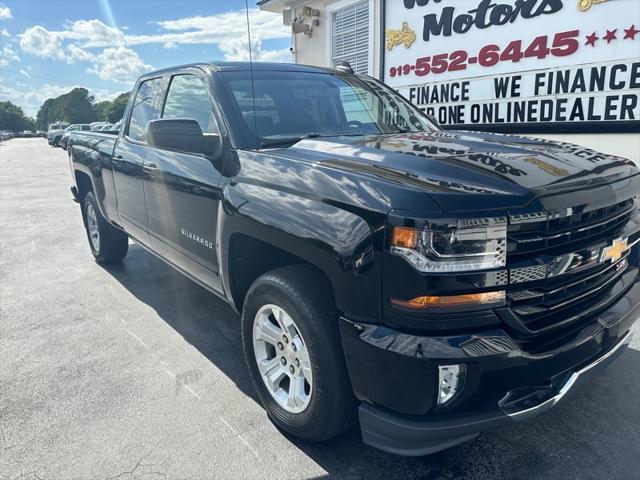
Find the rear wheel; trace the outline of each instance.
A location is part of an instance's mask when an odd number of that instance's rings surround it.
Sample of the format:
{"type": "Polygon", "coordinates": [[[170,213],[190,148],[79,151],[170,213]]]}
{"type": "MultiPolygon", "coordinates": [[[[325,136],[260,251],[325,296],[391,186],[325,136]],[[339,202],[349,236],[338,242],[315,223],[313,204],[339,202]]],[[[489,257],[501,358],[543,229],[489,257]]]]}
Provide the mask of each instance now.
{"type": "Polygon", "coordinates": [[[127,253],[128,249],[128,237],[122,232],[109,225],[102,216],[97,205],[95,198],[92,192],[88,192],[84,198],[83,203],[83,214],[87,236],[92,253],[95,259],[99,263],[120,263],[127,253]]]}
{"type": "Polygon", "coordinates": [[[343,356],[337,325],[337,317],[328,286],[316,271],[307,266],[289,266],[267,273],[254,282],[245,300],[242,316],[242,334],[246,360],[256,391],[271,420],[284,431],[306,440],[321,441],[331,438],[352,426],[355,420],[355,403],[343,356]]]}

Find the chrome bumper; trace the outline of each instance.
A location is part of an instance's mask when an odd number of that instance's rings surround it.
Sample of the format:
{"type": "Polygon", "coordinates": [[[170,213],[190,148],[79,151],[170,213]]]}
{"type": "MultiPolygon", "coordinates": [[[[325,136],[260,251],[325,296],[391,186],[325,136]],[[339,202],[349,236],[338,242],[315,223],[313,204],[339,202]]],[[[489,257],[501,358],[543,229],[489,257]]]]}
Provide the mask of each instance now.
{"type": "Polygon", "coordinates": [[[537,405],[519,410],[515,410],[505,407],[511,400],[509,394],[502,399],[499,404],[505,414],[515,421],[524,421],[536,416],[550,409],[557,404],[576,386],[592,371],[598,367],[604,366],[620,354],[625,347],[629,344],[633,336],[634,328],[632,328],[616,345],[605,354],[599,357],[591,363],[576,371],[570,373],[563,377],[559,385],[551,386],[557,393],[543,401],[537,405]]]}

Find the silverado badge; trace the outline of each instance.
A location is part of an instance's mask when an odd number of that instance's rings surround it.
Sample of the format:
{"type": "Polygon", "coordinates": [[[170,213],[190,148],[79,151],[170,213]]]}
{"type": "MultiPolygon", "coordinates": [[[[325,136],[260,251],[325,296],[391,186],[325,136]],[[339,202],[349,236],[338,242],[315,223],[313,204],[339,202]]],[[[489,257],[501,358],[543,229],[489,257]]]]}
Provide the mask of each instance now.
{"type": "Polygon", "coordinates": [[[601,252],[599,261],[603,262],[610,259],[614,263],[618,261],[623,255],[627,249],[628,245],[628,238],[623,238],[625,239],[619,238],[621,239],[615,239],[610,246],[604,247],[601,252]]]}

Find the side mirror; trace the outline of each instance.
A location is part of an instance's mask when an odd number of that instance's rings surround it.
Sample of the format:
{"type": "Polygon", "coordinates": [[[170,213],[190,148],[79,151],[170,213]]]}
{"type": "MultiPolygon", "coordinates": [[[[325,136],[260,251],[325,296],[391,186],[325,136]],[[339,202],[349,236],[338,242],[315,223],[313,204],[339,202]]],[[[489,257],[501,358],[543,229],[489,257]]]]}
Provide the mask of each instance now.
{"type": "Polygon", "coordinates": [[[198,122],[192,119],[182,118],[168,118],[166,119],[155,119],[148,122],[146,128],[146,139],[149,146],[164,149],[187,153],[200,154],[210,158],[216,158],[221,155],[222,144],[220,136],[216,134],[203,134],[198,122]]]}

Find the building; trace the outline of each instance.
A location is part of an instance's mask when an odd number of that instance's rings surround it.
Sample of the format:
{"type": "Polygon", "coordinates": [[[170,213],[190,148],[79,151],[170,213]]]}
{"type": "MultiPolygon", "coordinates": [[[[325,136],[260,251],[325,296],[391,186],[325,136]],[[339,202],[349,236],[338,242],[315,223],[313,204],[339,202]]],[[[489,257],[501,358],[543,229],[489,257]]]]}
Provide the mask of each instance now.
{"type": "Polygon", "coordinates": [[[282,14],[284,23],[292,26],[292,55],[296,63],[328,66],[347,60],[355,71],[371,75],[394,87],[415,104],[437,119],[443,127],[523,134],[570,142],[640,161],[640,0],[262,0],[257,3],[261,9],[282,14]]]}

